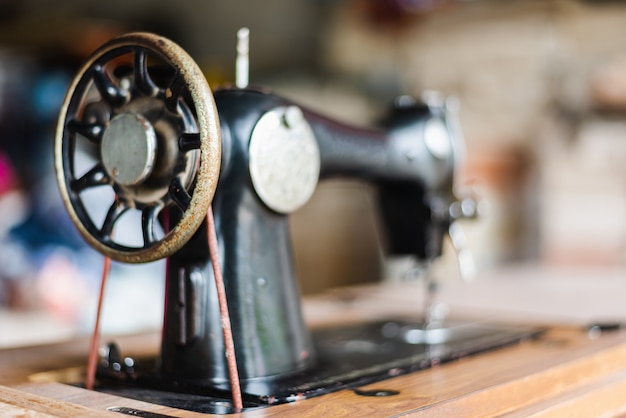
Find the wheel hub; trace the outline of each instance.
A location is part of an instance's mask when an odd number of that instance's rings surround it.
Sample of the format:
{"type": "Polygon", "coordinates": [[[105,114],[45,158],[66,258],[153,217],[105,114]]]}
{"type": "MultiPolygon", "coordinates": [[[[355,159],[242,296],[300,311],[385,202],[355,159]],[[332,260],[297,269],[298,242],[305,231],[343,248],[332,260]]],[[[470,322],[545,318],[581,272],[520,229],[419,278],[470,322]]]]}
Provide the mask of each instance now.
{"type": "Polygon", "coordinates": [[[125,186],[132,186],[140,184],[151,174],[156,156],[156,134],[151,123],[141,115],[129,113],[122,113],[113,118],[104,132],[101,147],[102,161],[107,171],[114,181],[125,186]]]}

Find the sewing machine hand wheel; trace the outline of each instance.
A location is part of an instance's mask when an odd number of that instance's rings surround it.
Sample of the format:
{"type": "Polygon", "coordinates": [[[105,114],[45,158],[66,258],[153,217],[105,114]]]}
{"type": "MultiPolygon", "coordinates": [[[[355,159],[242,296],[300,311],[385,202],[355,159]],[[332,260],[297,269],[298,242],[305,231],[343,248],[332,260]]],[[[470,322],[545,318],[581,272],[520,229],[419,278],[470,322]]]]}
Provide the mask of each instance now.
{"type": "Polygon", "coordinates": [[[221,157],[221,141],[218,117],[210,88],[198,66],[179,46],[165,38],[145,33],[133,33],[116,38],[99,48],[79,71],[70,87],[61,111],[55,139],[55,164],[62,197],[71,218],[87,242],[97,250],[115,260],[134,263],[150,261],[165,257],[180,249],[195,232],[205,218],[216,187],[221,157]],[[121,218],[133,211],[141,216],[139,239],[131,244],[117,239],[122,235],[114,231],[121,218]],[[88,204],[94,190],[109,189],[108,194],[112,201],[98,219],[88,204]],[[181,209],[175,217],[170,215],[175,207],[181,209]]]}

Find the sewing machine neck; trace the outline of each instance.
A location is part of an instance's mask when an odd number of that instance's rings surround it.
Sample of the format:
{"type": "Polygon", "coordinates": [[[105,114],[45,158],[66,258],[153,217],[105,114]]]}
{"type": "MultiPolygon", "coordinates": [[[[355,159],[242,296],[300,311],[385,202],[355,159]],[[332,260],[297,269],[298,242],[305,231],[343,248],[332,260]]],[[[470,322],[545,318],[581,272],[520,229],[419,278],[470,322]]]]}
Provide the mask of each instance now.
{"type": "MultiPolygon", "coordinates": [[[[439,203],[444,209],[453,199],[452,182],[455,160],[454,138],[449,137],[445,111],[414,102],[397,104],[379,128],[365,129],[340,124],[267,92],[249,89],[223,89],[215,92],[214,97],[219,113],[222,136],[222,169],[213,205],[240,375],[245,382],[264,377],[295,373],[314,364],[316,355],[302,317],[299,288],[286,216],[307,202],[320,179],[341,176],[360,179],[377,185],[382,216],[392,252],[411,254],[423,259],[435,258],[441,251],[441,242],[450,222],[445,212],[437,213],[439,203]]],[[[203,225],[195,236],[177,253],[169,258],[166,314],[162,353],[162,371],[168,375],[211,380],[224,385],[228,378],[224,355],[219,312],[203,225]]]]}

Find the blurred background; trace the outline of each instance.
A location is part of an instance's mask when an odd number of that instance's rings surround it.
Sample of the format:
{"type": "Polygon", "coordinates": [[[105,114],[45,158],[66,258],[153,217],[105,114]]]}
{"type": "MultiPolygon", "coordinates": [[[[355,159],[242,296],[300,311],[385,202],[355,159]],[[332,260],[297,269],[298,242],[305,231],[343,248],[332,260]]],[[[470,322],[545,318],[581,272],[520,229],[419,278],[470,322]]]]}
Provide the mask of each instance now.
{"type": "MultiPolygon", "coordinates": [[[[517,264],[623,267],[626,250],[626,1],[534,0],[269,0],[263,2],[200,0],[106,0],[0,0],[0,346],[43,342],[87,332],[92,326],[103,258],[84,245],[62,207],[54,176],[52,150],[56,120],[66,89],[78,67],[94,49],[113,36],[135,30],[153,31],[177,42],[198,62],[213,87],[234,80],[236,30],[246,25],[251,31],[251,83],[270,86],[276,93],[343,121],[367,126],[377,119],[397,95],[434,90],[459,98],[461,123],[467,141],[467,159],[457,182],[483,197],[486,209],[481,219],[463,224],[478,272],[517,264]]],[[[311,295],[332,287],[376,281],[387,274],[378,239],[380,232],[369,187],[348,181],[323,183],[310,203],[290,219],[303,292],[311,295]]],[[[104,332],[128,332],[159,326],[162,314],[163,263],[140,266],[114,265],[105,308],[104,332]]]]}

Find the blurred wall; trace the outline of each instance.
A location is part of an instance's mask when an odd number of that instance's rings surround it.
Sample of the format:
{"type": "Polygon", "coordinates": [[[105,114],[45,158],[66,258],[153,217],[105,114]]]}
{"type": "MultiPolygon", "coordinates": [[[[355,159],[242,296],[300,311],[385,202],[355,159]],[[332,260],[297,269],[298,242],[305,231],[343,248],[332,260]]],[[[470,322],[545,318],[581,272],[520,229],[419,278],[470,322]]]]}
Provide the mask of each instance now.
{"type": "MultiPolygon", "coordinates": [[[[50,74],[59,74],[59,83],[67,83],[78,63],[98,45],[115,34],[133,30],[152,30],[176,40],[197,60],[213,85],[234,79],[235,33],[241,25],[251,28],[251,81],[273,87],[277,92],[339,119],[361,124],[372,123],[397,94],[417,94],[429,88],[460,98],[462,126],[466,134],[468,157],[458,185],[471,185],[486,201],[488,209],[481,220],[463,225],[480,269],[517,261],[618,265],[624,256],[626,175],[623,165],[626,98],[626,5],[619,1],[539,0],[414,1],[322,0],[299,1],[273,0],[263,2],[186,0],[177,2],[155,1],[5,0],[0,2],[0,80],[5,80],[0,95],[0,144],[15,161],[18,180],[32,188],[50,167],[45,165],[54,119],[54,103],[38,108],[33,100],[34,80],[50,81],[50,74]]],[[[311,293],[335,285],[377,280],[382,273],[383,256],[377,240],[381,232],[368,187],[348,182],[324,184],[311,203],[293,218],[293,231],[304,290],[311,293]]],[[[50,97],[61,100],[57,88],[50,97]]]]}

